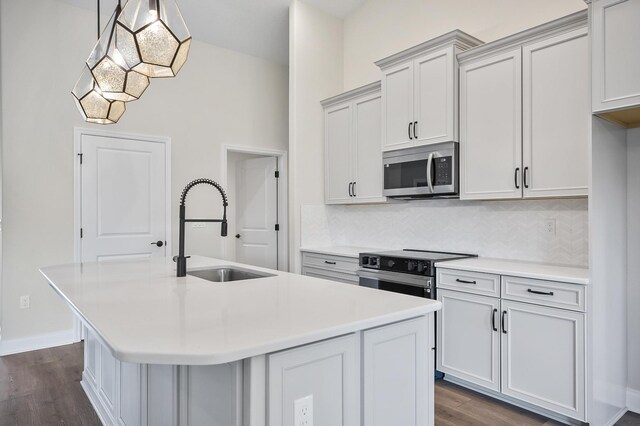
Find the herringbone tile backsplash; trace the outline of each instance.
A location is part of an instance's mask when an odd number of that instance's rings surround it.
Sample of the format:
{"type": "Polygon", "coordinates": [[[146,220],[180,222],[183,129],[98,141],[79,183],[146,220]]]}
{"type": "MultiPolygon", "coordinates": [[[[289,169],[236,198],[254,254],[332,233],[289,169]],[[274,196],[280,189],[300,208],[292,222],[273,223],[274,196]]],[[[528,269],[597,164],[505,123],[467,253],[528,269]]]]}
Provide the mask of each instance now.
{"type": "Polygon", "coordinates": [[[301,247],[356,246],[389,249],[409,248],[474,253],[480,256],[582,266],[588,265],[588,212],[586,199],[506,201],[493,202],[446,200],[415,201],[396,204],[348,206],[305,205],[301,211],[301,247]],[[545,232],[545,222],[549,219],[555,220],[555,234],[545,232]]]}

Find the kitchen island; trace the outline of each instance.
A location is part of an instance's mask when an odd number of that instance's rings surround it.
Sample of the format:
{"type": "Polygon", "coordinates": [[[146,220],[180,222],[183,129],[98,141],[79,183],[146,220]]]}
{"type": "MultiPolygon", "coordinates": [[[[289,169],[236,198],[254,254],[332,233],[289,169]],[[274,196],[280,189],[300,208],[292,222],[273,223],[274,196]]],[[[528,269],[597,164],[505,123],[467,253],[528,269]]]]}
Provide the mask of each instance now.
{"type": "Polygon", "coordinates": [[[166,258],[103,263],[72,264],[41,268],[42,274],[85,326],[85,362],[82,385],[105,425],[192,425],[257,426],[294,425],[294,417],[310,413],[316,425],[429,425],[433,425],[433,314],[440,306],[440,302],[202,257],[189,259],[189,273],[227,266],[269,276],[229,282],[213,282],[191,275],[176,279],[174,262],[166,258]]]}

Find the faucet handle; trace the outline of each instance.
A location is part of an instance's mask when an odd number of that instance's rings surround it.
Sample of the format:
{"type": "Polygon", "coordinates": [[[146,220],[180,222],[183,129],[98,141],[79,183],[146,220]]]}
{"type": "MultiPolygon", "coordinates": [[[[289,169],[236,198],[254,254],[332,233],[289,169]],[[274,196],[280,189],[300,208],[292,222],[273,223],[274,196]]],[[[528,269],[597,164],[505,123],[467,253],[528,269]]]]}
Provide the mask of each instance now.
{"type": "MultiPolygon", "coordinates": [[[[172,260],[177,263],[178,258],[177,254],[176,256],[173,256],[172,260]]],[[[185,259],[188,258],[192,257],[190,256],[185,256],[185,259]]]]}

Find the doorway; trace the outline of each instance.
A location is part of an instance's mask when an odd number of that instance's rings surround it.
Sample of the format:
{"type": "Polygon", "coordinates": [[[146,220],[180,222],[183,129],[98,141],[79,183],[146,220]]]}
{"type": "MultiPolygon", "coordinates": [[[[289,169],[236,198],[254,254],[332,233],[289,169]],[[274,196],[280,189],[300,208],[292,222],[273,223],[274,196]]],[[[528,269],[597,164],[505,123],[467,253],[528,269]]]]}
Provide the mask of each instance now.
{"type": "Polygon", "coordinates": [[[226,239],[223,251],[225,258],[241,263],[284,271],[288,271],[287,222],[287,209],[286,152],[259,150],[254,148],[225,146],[223,157],[226,181],[225,186],[228,190],[230,199],[229,212],[229,238],[226,239]]]}

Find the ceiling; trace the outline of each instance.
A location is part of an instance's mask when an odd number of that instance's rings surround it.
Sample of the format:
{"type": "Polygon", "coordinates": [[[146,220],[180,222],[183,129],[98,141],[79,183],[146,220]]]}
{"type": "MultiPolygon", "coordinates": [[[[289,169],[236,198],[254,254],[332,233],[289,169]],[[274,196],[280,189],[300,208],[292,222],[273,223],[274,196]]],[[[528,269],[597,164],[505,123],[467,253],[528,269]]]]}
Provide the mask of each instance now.
{"type": "MultiPolygon", "coordinates": [[[[288,11],[291,0],[177,0],[190,32],[194,38],[224,48],[259,57],[282,64],[288,64],[288,11]]],[[[305,2],[339,18],[343,18],[350,12],[362,4],[366,0],[305,0],[305,2]]],[[[97,0],[61,0],[67,3],[88,9],[95,9],[97,0]]],[[[103,16],[109,17],[109,11],[115,7],[117,0],[101,0],[103,16]]]]}

